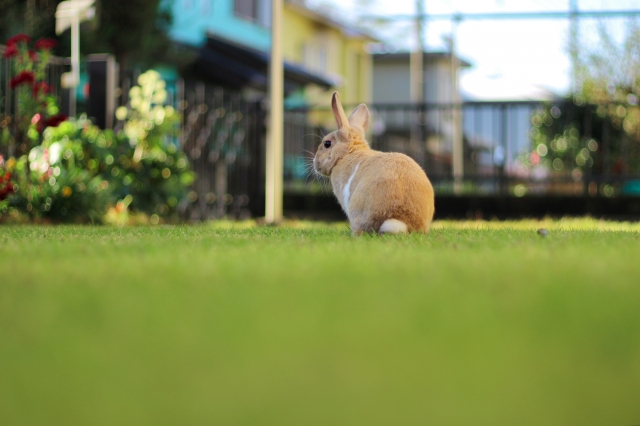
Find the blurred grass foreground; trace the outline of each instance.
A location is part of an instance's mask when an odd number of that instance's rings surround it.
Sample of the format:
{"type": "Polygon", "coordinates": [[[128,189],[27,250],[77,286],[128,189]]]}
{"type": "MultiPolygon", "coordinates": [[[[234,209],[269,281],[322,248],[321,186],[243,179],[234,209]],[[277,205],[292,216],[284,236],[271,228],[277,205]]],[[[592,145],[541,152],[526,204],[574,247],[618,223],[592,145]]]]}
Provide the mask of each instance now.
{"type": "Polygon", "coordinates": [[[562,222],[466,223],[436,223],[429,236],[371,237],[351,238],[346,225],[267,227],[214,226],[121,228],[103,227],[2,227],[0,244],[0,425],[13,425],[464,425],[625,425],[640,424],[640,226],[583,220],[562,222]],[[549,232],[544,238],[536,230],[541,226],[549,232]]]}

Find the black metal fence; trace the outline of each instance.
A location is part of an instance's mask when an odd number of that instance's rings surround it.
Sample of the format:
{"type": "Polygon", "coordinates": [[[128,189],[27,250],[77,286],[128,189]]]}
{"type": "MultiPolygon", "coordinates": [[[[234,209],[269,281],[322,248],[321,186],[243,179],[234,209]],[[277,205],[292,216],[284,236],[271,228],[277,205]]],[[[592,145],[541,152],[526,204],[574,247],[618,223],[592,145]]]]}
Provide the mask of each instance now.
{"type": "MultiPolygon", "coordinates": [[[[438,194],[519,196],[530,195],[552,195],[599,196],[640,195],[640,140],[637,132],[630,131],[624,120],[635,120],[635,114],[640,114],[633,106],[622,106],[627,116],[621,116],[619,106],[585,105],[567,99],[551,103],[533,102],[467,102],[460,105],[369,105],[372,117],[368,139],[372,148],[383,151],[403,152],[416,160],[427,173],[438,194]],[[453,139],[456,125],[461,130],[463,175],[457,182],[453,175],[453,139]]],[[[309,151],[315,152],[322,134],[332,130],[333,120],[329,109],[288,111],[286,116],[285,153],[285,176],[287,190],[312,192],[323,188],[305,183],[305,166],[309,151]]]]}
{"type": "Polygon", "coordinates": [[[264,210],[264,169],[265,111],[260,102],[248,102],[237,92],[230,92],[198,82],[185,83],[179,80],[176,85],[175,106],[182,111],[183,121],[180,145],[190,159],[196,178],[189,196],[189,203],[186,209],[186,217],[195,220],[204,220],[230,217],[242,219],[261,214],[264,210]]]}
{"type": "MultiPolygon", "coordinates": [[[[520,197],[524,196],[615,197],[640,195],[640,140],[637,134],[626,131],[617,114],[602,113],[611,110],[610,106],[580,105],[568,99],[550,103],[534,102],[469,102],[458,105],[369,105],[372,115],[368,139],[373,149],[405,153],[415,159],[430,177],[438,195],[520,197]],[[460,181],[453,178],[453,137],[456,124],[461,131],[463,175],[460,181]]],[[[265,119],[267,112],[261,103],[244,101],[240,95],[196,83],[177,90],[176,106],[184,112],[182,145],[191,159],[198,177],[195,183],[188,216],[193,219],[262,215],[264,204],[265,119]]],[[[284,194],[310,196],[331,192],[329,183],[310,178],[309,167],[322,136],[336,128],[329,108],[286,110],[284,131],[284,194]]]]}
{"type": "MultiPolygon", "coordinates": [[[[598,197],[640,196],[640,108],[636,105],[587,105],[578,100],[559,100],[555,102],[468,102],[458,105],[444,104],[369,105],[372,115],[368,138],[373,149],[404,153],[415,159],[427,173],[439,195],[520,197],[552,195],[598,197]],[[458,180],[453,177],[454,134],[462,134],[462,148],[457,154],[462,166],[462,175],[458,180]]],[[[180,144],[189,157],[197,177],[185,208],[185,216],[196,221],[226,217],[243,218],[262,214],[264,209],[265,129],[266,104],[259,101],[249,101],[241,93],[228,91],[201,83],[178,80],[167,84],[169,102],[183,115],[180,144]]],[[[309,178],[310,161],[323,135],[335,129],[332,112],[327,108],[289,110],[285,111],[284,160],[284,186],[286,194],[309,195],[331,192],[328,183],[309,178]]],[[[0,121],[15,113],[15,100],[10,89],[11,63],[2,56],[4,48],[0,45],[0,121]]],[[[59,88],[60,75],[69,68],[64,59],[54,57],[48,70],[48,78],[61,105],[68,105],[69,91],[59,88]]],[[[120,85],[121,104],[126,103],[128,91],[135,79],[123,78],[120,85]]],[[[0,153],[7,154],[8,146],[0,147],[0,153]]]]}

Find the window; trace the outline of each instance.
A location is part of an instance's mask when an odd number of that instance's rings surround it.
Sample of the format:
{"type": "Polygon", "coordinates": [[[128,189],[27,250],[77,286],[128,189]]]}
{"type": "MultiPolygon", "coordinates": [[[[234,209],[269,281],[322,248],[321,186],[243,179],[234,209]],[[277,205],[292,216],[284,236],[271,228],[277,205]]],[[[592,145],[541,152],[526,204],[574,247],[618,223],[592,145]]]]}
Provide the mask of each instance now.
{"type": "Polygon", "coordinates": [[[234,11],[236,16],[255,22],[265,27],[269,27],[271,22],[271,0],[234,0],[234,11]]]}
{"type": "Polygon", "coordinates": [[[317,69],[316,67],[317,72],[321,74],[325,74],[328,73],[327,59],[326,50],[324,46],[318,46],[317,57],[317,69]]]}
{"type": "Polygon", "coordinates": [[[332,52],[334,53],[333,44],[329,38],[323,35],[320,35],[302,45],[302,62],[306,69],[314,73],[322,75],[330,75],[333,69],[332,52]]]}
{"type": "Polygon", "coordinates": [[[212,8],[212,4],[213,0],[202,0],[202,12],[204,15],[208,15],[211,12],[212,8]]]}

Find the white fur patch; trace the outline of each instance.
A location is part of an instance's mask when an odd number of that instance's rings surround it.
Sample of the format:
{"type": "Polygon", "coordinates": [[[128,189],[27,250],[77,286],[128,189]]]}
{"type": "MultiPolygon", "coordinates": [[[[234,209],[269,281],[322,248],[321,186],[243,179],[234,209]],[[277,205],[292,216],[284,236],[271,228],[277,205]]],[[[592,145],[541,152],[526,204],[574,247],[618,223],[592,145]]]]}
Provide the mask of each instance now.
{"type": "Polygon", "coordinates": [[[378,233],[389,233],[393,234],[406,233],[408,229],[405,223],[396,219],[389,219],[382,223],[378,233]]]}
{"type": "Polygon", "coordinates": [[[355,168],[352,174],[349,178],[347,182],[347,183],[343,189],[343,196],[344,208],[347,215],[349,215],[349,209],[350,191],[350,187],[353,180],[355,176],[359,166],[359,162],[355,168]]]}

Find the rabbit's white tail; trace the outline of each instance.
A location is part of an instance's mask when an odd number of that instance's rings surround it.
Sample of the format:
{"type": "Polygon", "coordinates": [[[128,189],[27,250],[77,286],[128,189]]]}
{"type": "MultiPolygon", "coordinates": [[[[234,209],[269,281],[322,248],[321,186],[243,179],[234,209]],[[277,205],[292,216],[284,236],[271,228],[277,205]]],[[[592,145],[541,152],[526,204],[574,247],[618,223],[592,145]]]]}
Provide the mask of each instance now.
{"type": "Polygon", "coordinates": [[[408,229],[406,224],[400,220],[394,219],[389,219],[383,222],[379,230],[380,234],[388,233],[395,234],[403,233],[407,233],[408,229]]]}

